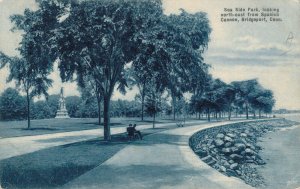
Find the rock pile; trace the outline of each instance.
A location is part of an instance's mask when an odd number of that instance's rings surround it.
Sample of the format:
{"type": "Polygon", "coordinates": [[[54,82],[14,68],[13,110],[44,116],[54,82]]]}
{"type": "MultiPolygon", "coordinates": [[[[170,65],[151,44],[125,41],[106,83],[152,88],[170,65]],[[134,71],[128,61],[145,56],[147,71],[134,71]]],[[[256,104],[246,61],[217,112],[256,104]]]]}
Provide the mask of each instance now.
{"type": "Polygon", "coordinates": [[[252,122],[238,123],[217,127],[206,129],[194,134],[190,139],[190,146],[194,151],[204,162],[226,175],[239,177],[252,186],[258,186],[263,184],[263,179],[256,172],[255,166],[262,165],[266,163],[259,155],[261,147],[257,145],[257,139],[267,132],[273,131],[279,127],[284,127],[293,125],[296,123],[283,119],[277,120],[260,121],[252,122]]]}

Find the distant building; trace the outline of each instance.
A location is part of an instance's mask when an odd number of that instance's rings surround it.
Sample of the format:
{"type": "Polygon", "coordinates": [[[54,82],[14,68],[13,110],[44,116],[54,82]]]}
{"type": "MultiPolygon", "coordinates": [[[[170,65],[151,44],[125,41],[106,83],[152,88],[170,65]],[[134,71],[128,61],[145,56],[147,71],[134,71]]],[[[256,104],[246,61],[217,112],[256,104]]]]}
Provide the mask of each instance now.
{"type": "Polygon", "coordinates": [[[67,111],[64,97],[64,93],[63,86],[61,89],[59,101],[59,108],[56,114],[56,117],[54,118],[70,118],[67,111]]]}

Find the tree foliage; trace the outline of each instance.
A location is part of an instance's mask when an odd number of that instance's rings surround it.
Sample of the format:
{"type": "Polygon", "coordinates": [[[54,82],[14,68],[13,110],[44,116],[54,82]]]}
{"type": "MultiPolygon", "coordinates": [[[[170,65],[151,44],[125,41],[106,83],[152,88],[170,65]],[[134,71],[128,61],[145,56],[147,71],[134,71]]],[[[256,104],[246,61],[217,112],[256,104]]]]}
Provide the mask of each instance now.
{"type": "Polygon", "coordinates": [[[26,98],[25,98],[19,94],[20,93],[16,90],[11,88],[7,88],[1,95],[0,100],[0,120],[18,120],[26,118],[27,113],[26,104],[26,98]]]}

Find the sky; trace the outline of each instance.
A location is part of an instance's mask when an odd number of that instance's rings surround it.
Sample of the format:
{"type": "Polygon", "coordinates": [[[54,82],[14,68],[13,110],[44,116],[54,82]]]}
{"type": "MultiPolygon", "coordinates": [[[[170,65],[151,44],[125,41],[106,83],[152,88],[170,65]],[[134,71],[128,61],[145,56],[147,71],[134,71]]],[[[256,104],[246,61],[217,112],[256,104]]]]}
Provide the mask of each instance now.
{"type": "MultiPolygon", "coordinates": [[[[273,90],[276,101],[275,108],[300,109],[300,0],[223,0],[221,4],[219,0],[163,0],[163,6],[165,14],[178,13],[181,8],[191,13],[202,11],[207,13],[212,31],[208,48],[204,54],[205,62],[212,66],[210,70],[214,78],[219,78],[228,83],[232,81],[252,79],[256,77],[263,87],[273,90]],[[242,8],[256,8],[260,9],[265,8],[278,8],[282,22],[266,22],[261,23],[241,22],[221,22],[221,13],[223,13],[225,8],[229,9],[242,8]]],[[[16,49],[21,38],[19,33],[13,33],[9,30],[12,26],[9,20],[9,15],[23,12],[25,8],[29,8],[34,9],[36,6],[33,0],[0,0],[0,51],[12,56],[17,54],[16,49]]],[[[50,77],[54,80],[53,86],[49,91],[50,94],[58,94],[61,87],[65,88],[65,95],[80,95],[77,90],[76,83],[61,83],[57,68],[50,77]]],[[[14,86],[13,82],[8,84],[5,81],[8,74],[6,69],[0,70],[0,93],[8,87],[14,86]]],[[[133,89],[124,96],[115,91],[112,99],[127,99],[132,100],[137,91],[133,89]]]]}

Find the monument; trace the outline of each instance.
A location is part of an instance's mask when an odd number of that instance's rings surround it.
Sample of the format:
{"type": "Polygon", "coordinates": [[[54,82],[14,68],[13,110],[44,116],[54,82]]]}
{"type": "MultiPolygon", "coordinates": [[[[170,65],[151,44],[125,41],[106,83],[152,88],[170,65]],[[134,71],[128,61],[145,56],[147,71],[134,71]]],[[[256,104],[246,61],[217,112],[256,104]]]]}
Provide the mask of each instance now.
{"type": "Polygon", "coordinates": [[[70,118],[67,111],[65,103],[64,94],[63,86],[61,89],[59,101],[59,107],[55,118],[70,118]]]}

